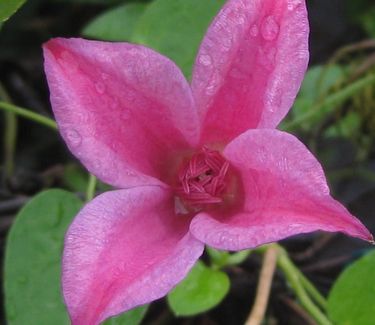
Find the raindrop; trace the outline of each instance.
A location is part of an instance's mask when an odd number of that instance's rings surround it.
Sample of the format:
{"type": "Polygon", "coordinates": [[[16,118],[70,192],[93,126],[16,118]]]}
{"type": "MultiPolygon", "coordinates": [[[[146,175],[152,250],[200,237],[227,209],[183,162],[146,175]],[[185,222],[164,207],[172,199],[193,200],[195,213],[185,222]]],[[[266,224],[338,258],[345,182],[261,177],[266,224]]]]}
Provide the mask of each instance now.
{"type": "Polygon", "coordinates": [[[224,49],[228,49],[231,48],[231,47],[233,43],[233,39],[231,35],[228,35],[226,38],[225,35],[222,39],[222,43],[224,47],[224,49]]]}
{"type": "Polygon", "coordinates": [[[101,77],[103,80],[108,80],[109,79],[109,75],[107,73],[103,73],[102,72],[101,77]]]}
{"type": "Polygon", "coordinates": [[[208,66],[212,64],[212,59],[210,55],[204,54],[205,55],[200,55],[199,60],[200,63],[205,66],[208,66]]]}
{"type": "Polygon", "coordinates": [[[257,25],[253,25],[250,29],[250,35],[254,37],[257,37],[259,33],[259,29],[258,29],[257,25]]]}
{"type": "Polygon", "coordinates": [[[277,36],[279,32],[279,26],[274,17],[273,16],[269,16],[267,17],[266,17],[262,24],[261,30],[262,36],[265,40],[270,41],[274,40],[277,36]]]}
{"type": "Polygon", "coordinates": [[[239,15],[236,22],[237,22],[238,25],[244,25],[246,21],[245,16],[241,15],[239,15]]]}
{"type": "Polygon", "coordinates": [[[99,94],[103,94],[105,91],[105,84],[102,82],[98,82],[94,84],[96,85],[95,86],[96,90],[99,94]]]}
{"type": "Polygon", "coordinates": [[[289,0],[288,3],[287,7],[289,11],[292,11],[296,9],[296,7],[300,5],[301,4],[301,0],[289,0]]]}
{"type": "Polygon", "coordinates": [[[71,146],[76,147],[80,145],[82,141],[82,138],[80,134],[74,129],[70,129],[66,131],[66,136],[71,146]]]}

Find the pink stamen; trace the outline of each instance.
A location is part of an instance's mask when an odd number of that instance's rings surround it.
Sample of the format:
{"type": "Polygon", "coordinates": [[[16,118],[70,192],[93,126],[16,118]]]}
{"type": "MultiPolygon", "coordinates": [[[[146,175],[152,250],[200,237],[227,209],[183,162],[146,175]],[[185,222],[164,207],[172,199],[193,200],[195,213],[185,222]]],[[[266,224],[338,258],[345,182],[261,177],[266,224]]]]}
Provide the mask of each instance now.
{"type": "Polygon", "coordinates": [[[220,203],[224,200],[221,197],[226,187],[225,184],[225,178],[228,172],[229,164],[217,151],[213,151],[207,148],[203,148],[203,150],[192,156],[189,162],[181,168],[178,177],[180,185],[176,190],[176,194],[186,203],[193,206],[208,204],[220,203]]]}

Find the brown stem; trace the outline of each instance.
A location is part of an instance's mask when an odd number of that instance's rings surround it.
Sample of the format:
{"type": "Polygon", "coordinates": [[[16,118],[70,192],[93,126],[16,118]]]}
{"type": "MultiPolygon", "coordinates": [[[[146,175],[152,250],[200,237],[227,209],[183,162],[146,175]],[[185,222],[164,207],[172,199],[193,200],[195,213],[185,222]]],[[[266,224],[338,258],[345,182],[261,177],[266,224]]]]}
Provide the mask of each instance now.
{"type": "Polygon", "coordinates": [[[255,301],[251,312],[245,324],[246,325],[257,325],[261,324],[265,314],[269,298],[272,282],[273,277],[276,267],[278,255],[278,248],[274,246],[270,246],[267,250],[264,256],[263,263],[261,270],[255,301]]]}

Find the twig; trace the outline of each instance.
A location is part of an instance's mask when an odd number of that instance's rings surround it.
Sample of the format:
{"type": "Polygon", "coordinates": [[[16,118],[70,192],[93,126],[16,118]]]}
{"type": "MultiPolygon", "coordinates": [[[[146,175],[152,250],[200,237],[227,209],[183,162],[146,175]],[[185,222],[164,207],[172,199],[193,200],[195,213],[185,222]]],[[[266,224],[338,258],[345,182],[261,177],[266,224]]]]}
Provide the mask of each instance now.
{"type": "Polygon", "coordinates": [[[52,129],[57,130],[57,125],[55,121],[49,118],[29,110],[6,102],[0,101],[0,109],[4,110],[5,111],[11,112],[20,116],[28,119],[48,127],[52,129]]]}
{"type": "Polygon", "coordinates": [[[326,247],[326,246],[335,236],[335,235],[331,233],[325,234],[327,233],[323,233],[316,239],[310,247],[301,253],[295,254],[293,254],[293,260],[302,261],[304,261],[311,258],[316,254],[326,247]]]}
{"type": "Polygon", "coordinates": [[[276,267],[279,249],[275,246],[271,245],[267,250],[264,256],[263,263],[260,275],[256,296],[255,302],[253,306],[252,310],[245,324],[246,325],[257,325],[261,324],[265,314],[269,298],[272,282],[273,277],[276,267]]]}
{"type": "MultiPolygon", "coordinates": [[[[285,275],[289,284],[293,290],[300,302],[303,307],[316,321],[320,325],[332,325],[332,324],[325,314],[315,305],[306,291],[307,288],[304,287],[304,281],[306,280],[301,280],[301,273],[295,266],[289,258],[285,250],[284,251],[281,247],[278,261],[278,265],[285,275]]],[[[325,299],[321,296],[319,300],[325,299]]],[[[314,293],[318,293],[317,291],[314,293]]]]}
{"type": "Polygon", "coordinates": [[[298,304],[291,299],[286,297],[282,297],[281,300],[286,304],[297,314],[303,319],[306,325],[317,325],[317,324],[305,310],[298,304]]]}
{"type": "Polygon", "coordinates": [[[17,210],[23,206],[29,199],[29,198],[24,196],[20,196],[20,197],[13,198],[5,201],[0,202],[0,214],[13,212],[13,211],[17,210]]]}
{"type": "MultiPolygon", "coordinates": [[[[15,114],[11,112],[5,112],[4,140],[4,172],[5,176],[4,179],[11,177],[14,171],[14,162],[15,150],[17,142],[17,135],[18,123],[17,118],[15,114]]],[[[4,87],[0,83],[0,98],[10,102],[10,98],[4,87]]]]}

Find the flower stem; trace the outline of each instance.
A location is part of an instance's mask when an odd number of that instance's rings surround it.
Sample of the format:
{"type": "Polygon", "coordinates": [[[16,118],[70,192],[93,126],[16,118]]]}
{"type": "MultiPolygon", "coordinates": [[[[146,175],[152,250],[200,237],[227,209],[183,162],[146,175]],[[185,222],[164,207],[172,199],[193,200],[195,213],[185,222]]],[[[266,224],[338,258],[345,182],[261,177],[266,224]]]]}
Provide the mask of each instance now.
{"type": "MultiPolygon", "coordinates": [[[[333,325],[327,317],[314,303],[310,298],[307,292],[306,293],[307,288],[305,288],[307,279],[303,280],[300,272],[292,262],[289,258],[285,250],[281,246],[277,245],[280,251],[278,261],[278,265],[283,272],[289,284],[295,293],[300,302],[307,312],[316,320],[319,325],[333,325]]],[[[313,290],[315,299],[321,300],[321,298],[316,299],[317,289],[310,290],[313,288],[312,284],[308,282],[309,291],[310,295],[313,290]]],[[[325,305],[325,299],[323,304],[325,305]]]]}
{"type": "Polygon", "coordinates": [[[263,260],[262,268],[260,274],[255,301],[251,312],[245,324],[246,325],[260,325],[263,321],[267,306],[272,285],[272,282],[277,263],[279,250],[277,246],[271,244],[267,249],[264,255],[263,260]]]}
{"type": "Polygon", "coordinates": [[[49,118],[36,113],[29,110],[9,103],[2,101],[0,101],[0,109],[7,111],[28,119],[55,130],[57,130],[57,126],[56,122],[49,118]]]}
{"type": "MultiPolygon", "coordinates": [[[[17,140],[17,131],[18,127],[17,118],[15,114],[11,112],[5,112],[4,140],[4,172],[5,178],[9,177],[13,174],[14,170],[14,159],[15,151],[17,140]]],[[[5,90],[0,83],[0,98],[3,98],[5,100],[10,101],[10,98],[5,90]]]]}
{"type": "Polygon", "coordinates": [[[310,281],[303,274],[298,268],[295,268],[295,271],[299,273],[299,276],[302,284],[306,290],[319,306],[325,311],[327,308],[327,301],[320,293],[310,281]]]}
{"type": "Polygon", "coordinates": [[[86,193],[86,201],[90,201],[94,198],[96,189],[97,179],[94,175],[90,174],[88,183],[86,193]]]}

